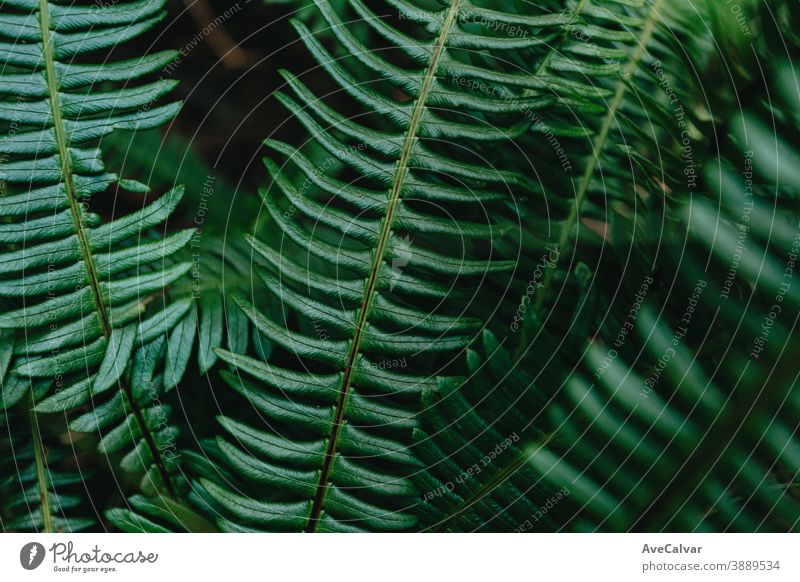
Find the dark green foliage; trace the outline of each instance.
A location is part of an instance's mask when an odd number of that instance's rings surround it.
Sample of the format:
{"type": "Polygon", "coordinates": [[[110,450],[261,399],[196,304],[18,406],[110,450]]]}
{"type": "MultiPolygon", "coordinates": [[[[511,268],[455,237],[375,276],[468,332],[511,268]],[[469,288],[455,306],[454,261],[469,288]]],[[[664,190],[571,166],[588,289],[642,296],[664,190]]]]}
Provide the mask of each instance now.
{"type": "MultiPolygon", "coordinates": [[[[91,528],[135,532],[278,531],[794,531],[799,522],[795,321],[800,303],[797,285],[800,100],[791,63],[800,62],[796,3],[780,0],[742,2],[752,36],[722,3],[675,0],[446,0],[320,0],[286,3],[306,61],[279,72],[283,83],[265,103],[282,106],[286,127],[264,139],[267,186],[235,208],[240,183],[197,154],[188,133],[162,133],[181,108],[168,97],[186,50],[138,55],[136,40],[164,20],[164,0],[132,0],[105,6],[42,0],[10,0],[0,13],[0,302],[0,525],[10,531],[74,531],[91,528]]],[[[213,140],[237,149],[232,131],[213,140]]]]}
{"type": "MultiPolygon", "coordinates": [[[[745,108],[728,100],[728,91],[714,97],[711,109],[727,127],[712,151],[694,146],[702,173],[692,199],[674,208],[677,220],[662,228],[663,252],[650,271],[656,283],[648,293],[623,348],[616,349],[610,332],[626,320],[615,320],[587,350],[584,373],[574,375],[565,386],[566,399],[560,408],[553,407],[550,422],[560,429],[549,445],[532,455],[530,463],[549,483],[574,483],[571,520],[562,526],[582,529],[712,531],[795,531],[800,513],[795,481],[798,464],[796,365],[790,354],[796,350],[796,321],[800,293],[794,283],[797,252],[800,248],[799,214],[794,204],[800,184],[790,168],[800,149],[795,120],[800,109],[790,59],[761,78],[744,73],[725,82],[773,97],[770,102],[752,102],[745,108]],[[779,129],[766,130],[777,111],[788,122],[779,129]]],[[[642,254],[653,258],[655,241],[643,237],[642,254]]],[[[750,58],[749,46],[737,48],[744,60],[750,58]]],[[[797,59],[799,46],[793,45],[788,58],[797,59]]],[[[666,169],[677,176],[682,166],[671,166],[666,169]]],[[[761,59],[770,53],[760,42],[761,59]]]]}
{"type": "MultiPolygon", "coordinates": [[[[798,97],[789,63],[765,78],[740,74],[707,105],[716,117],[711,123],[692,116],[690,105],[702,97],[687,80],[694,74],[691,66],[714,68],[722,57],[683,63],[677,55],[648,68],[653,81],[672,80],[647,96],[647,111],[660,115],[661,165],[638,155],[636,175],[665,195],[645,200],[643,216],[631,226],[636,238],[616,241],[620,248],[631,243],[634,261],[626,266],[621,287],[612,294],[601,286],[575,303],[579,311],[565,336],[552,337],[537,315],[526,323],[535,339],[523,350],[510,351],[493,336],[486,336],[479,352],[468,356],[477,374],[482,366],[489,370],[463,387],[440,386],[435,393],[436,409],[426,427],[439,447],[429,448],[425,458],[433,494],[422,506],[434,529],[525,531],[662,531],[794,531],[798,524],[795,366],[786,355],[794,349],[798,294],[792,284],[798,239],[797,184],[785,164],[797,155],[798,140],[795,126],[766,131],[768,119],[778,111],[788,119],[796,116],[798,97]],[[479,459],[510,430],[532,432],[528,445],[485,468],[479,459]],[[772,102],[754,103],[742,110],[731,98],[734,87],[745,87],[756,94],[771,94],[772,102]],[[440,488],[474,463],[483,470],[462,487],[440,488]],[[718,139],[697,130],[712,127],[713,121],[725,127],[718,139]],[[681,106],[663,100],[669,88],[681,106]],[[602,324],[593,324],[604,311],[602,324]]],[[[733,57],[746,60],[751,48],[742,43],[733,57]]],[[[703,44],[705,36],[698,30],[691,43],[703,44]]],[[[674,27],[685,32],[686,21],[674,27]]]]}
{"type": "Polygon", "coordinates": [[[21,402],[31,382],[42,383],[50,389],[35,392],[36,400],[23,400],[19,408],[33,407],[36,413],[56,413],[75,409],[91,402],[92,409],[76,416],[69,425],[73,430],[100,433],[99,450],[107,455],[131,447],[121,464],[124,468],[147,474],[150,482],[174,491],[162,446],[175,437],[168,423],[169,410],[158,402],[160,381],[156,365],[164,345],[163,336],[190,308],[188,301],[158,308],[165,287],[186,274],[190,265],[178,264],[166,268],[157,264],[189,242],[189,231],[145,242],[146,233],[166,221],[183,194],[178,187],[136,211],[105,223],[89,210],[91,198],[109,194],[110,188],[146,192],[142,185],[105,172],[96,141],[113,130],[155,127],[172,119],[178,110],[178,104],[158,104],[175,82],[146,80],[175,57],[169,52],[134,60],[83,60],[146,32],[164,17],[163,2],[122,3],[102,12],[87,6],[24,1],[5,3],[0,34],[8,41],[0,45],[5,64],[2,74],[4,120],[10,125],[2,146],[4,157],[0,178],[7,189],[0,212],[4,218],[0,293],[15,305],[0,316],[0,328],[24,331],[14,344],[14,358],[3,378],[3,409],[21,402]]]}
{"type": "Polygon", "coordinates": [[[479,298],[463,292],[514,267],[512,262],[487,251],[482,241],[500,237],[514,228],[512,208],[541,191],[539,184],[523,173],[483,159],[481,154],[535,129],[525,111],[568,99],[554,100],[547,81],[514,70],[498,71],[496,64],[471,56],[475,49],[523,52],[563,33],[571,18],[565,14],[503,15],[505,22],[540,32],[540,37],[510,42],[469,26],[470,19],[486,16],[483,10],[456,2],[410,33],[402,33],[359,1],[350,6],[376,34],[405,54],[393,59],[365,49],[327,1],[317,4],[339,46],[353,58],[338,62],[302,24],[295,24],[304,42],[335,83],[369,114],[350,120],[319,99],[294,74],[283,74],[294,95],[276,95],[309,132],[311,139],[355,176],[348,183],[318,170],[303,151],[270,139],[266,143],[305,175],[294,184],[274,160],[265,161],[274,184],[261,195],[280,236],[252,245],[265,266],[256,270],[283,310],[266,314],[244,299],[239,303],[259,330],[298,360],[292,369],[225,352],[219,353],[239,375],[222,375],[269,420],[271,430],[262,431],[227,417],[220,420],[232,437],[248,447],[244,451],[224,440],[219,443],[235,472],[270,487],[269,498],[252,500],[210,483],[205,490],[225,509],[249,527],[298,530],[399,530],[413,528],[417,520],[403,508],[417,502],[419,494],[409,480],[421,467],[410,445],[426,387],[436,386],[435,373],[445,382],[454,357],[470,343],[483,322],[468,315],[479,298]],[[458,79],[493,89],[481,93],[458,79]],[[503,220],[480,220],[488,213],[503,220]]]}
{"type": "MultiPolygon", "coordinates": [[[[13,411],[0,416],[0,493],[3,501],[0,517],[0,527],[1,531],[76,532],[92,527],[97,522],[92,517],[91,506],[85,501],[83,481],[92,475],[74,464],[74,443],[61,444],[46,428],[38,424],[38,414],[13,411]]],[[[34,394],[47,386],[39,384],[32,389],[34,394]]]]}

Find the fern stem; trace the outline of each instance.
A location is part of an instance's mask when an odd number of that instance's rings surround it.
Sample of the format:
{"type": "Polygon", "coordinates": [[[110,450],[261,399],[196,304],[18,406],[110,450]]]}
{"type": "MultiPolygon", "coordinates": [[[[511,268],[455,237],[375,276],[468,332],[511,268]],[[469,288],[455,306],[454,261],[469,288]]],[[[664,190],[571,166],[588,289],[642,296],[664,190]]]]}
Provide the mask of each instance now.
{"type": "Polygon", "coordinates": [[[111,330],[99,286],[94,259],[87,240],[81,212],[80,202],[75,191],[70,155],[68,150],[58,92],[57,78],[55,72],[55,63],[50,26],[49,6],[47,0],[39,0],[39,6],[40,28],[41,32],[51,113],[53,117],[54,132],[61,162],[63,181],[76,233],[95,307],[98,313],[103,330],[106,337],[110,335],[111,330]]]}
{"type": "Polygon", "coordinates": [[[42,440],[36,412],[31,408],[29,414],[33,443],[39,493],[39,499],[42,516],[44,533],[50,533],[54,532],[49,497],[49,492],[47,480],[47,472],[45,464],[46,457],[42,440]]]}
{"type": "MultiPolygon", "coordinates": [[[[111,336],[112,327],[103,298],[93,254],[87,238],[81,210],[81,203],[76,192],[67,137],[65,132],[58,91],[58,82],[55,70],[55,57],[53,53],[53,41],[50,27],[49,0],[39,0],[39,20],[50,108],[53,119],[54,133],[61,163],[61,172],[81,255],[96,311],[106,340],[111,336]]],[[[120,379],[120,385],[137,422],[166,488],[170,496],[175,497],[174,488],[159,451],[140,410],[133,397],[132,391],[124,379],[120,379]]]]}
{"type": "Polygon", "coordinates": [[[630,58],[625,73],[617,85],[614,97],[610,105],[609,110],[604,119],[599,133],[593,143],[591,157],[582,176],[568,216],[561,229],[557,245],[559,252],[552,266],[546,271],[540,292],[534,303],[534,308],[539,312],[549,292],[557,266],[568,242],[579,216],[581,208],[587,197],[589,188],[595,172],[600,163],[600,156],[606,145],[618,111],[630,86],[630,82],[639,64],[645,53],[654,33],[659,10],[664,0],[654,0],[649,13],[637,48],[630,58]]]}
{"type": "Polygon", "coordinates": [[[349,352],[337,403],[335,416],[317,489],[309,517],[308,532],[315,532],[324,502],[339,436],[343,425],[346,406],[361,342],[368,318],[370,307],[376,291],[380,269],[392,229],[394,217],[401,196],[405,178],[409,170],[409,162],[438,65],[444,51],[445,41],[458,13],[460,0],[453,0],[449,8],[430,58],[420,90],[416,100],[397,164],[388,202],[386,214],[383,220],[374,259],[365,290],[364,297],[356,323],[354,335],[349,352]]]}

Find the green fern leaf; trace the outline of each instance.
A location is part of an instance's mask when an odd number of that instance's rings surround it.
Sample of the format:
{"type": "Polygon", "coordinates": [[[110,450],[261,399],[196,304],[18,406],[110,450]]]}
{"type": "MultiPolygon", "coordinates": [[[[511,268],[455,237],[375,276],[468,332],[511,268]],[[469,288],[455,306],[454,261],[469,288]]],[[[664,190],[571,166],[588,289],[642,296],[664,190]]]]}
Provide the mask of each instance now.
{"type": "Polygon", "coordinates": [[[150,79],[176,56],[168,52],[125,61],[101,60],[102,52],[152,29],[165,16],[163,0],[123,2],[99,11],[88,5],[69,5],[40,1],[16,0],[6,3],[0,25],[0,48],[5,64],[0,79],[2,105],[0,116],[12,128],[0,143],[4,158],[0,170],[4,196],[0,200],[0,215],[4,219],[0,235],[0,294],[18,305],[0,315],[0,329],[19,330],[20,340],[15,343],[14,361],[2,384],[5,408],[20,401],[25,391],[13,389],[31,377],[51,386],[34,404],[37,413],[67,411],[91,402],[94,408],[74,421],[76,427],[101,431],[101,448],[109,451],[129,442],[115,438],[125,427],[143,447],[142,465],[152,473],[151,479],[174,493],[170,470],[158,445],[172,436],[160,414],[166,409],[155,404],[162,377],[155,377],[157,362],[163,360],[163,338],[189,308],[188,302],[157,306],[165,288],[184,276],[190,265],[163,266],[164,259],[189,242],[189,231],[154,241],[147,232],[165,223],[183,195],[179,187],[132,213],[106,222],[89,210],[91,197],[106,195],[114,185],[145,192],[141,185],[105,172],[97,142],[116,129],[135,130],[156,127],[172,120],[180,104],[161,102],[176,82],[150,79]]]}
{"type": "Polygon", "coordinates": [[[408,36],[355,0],[349,4],[370,28],[418,64],[408,68],[363,47],[328,2],[316,4],[349,61],[337,61],[301,23],[295,25],[307,47],[336,84],[371,114],[355,122],[318,99],[300,79],[286,72],[284,76],[295,97],[282,93],[277,96],[329,157],[359,177],[344,183],[328,162],[318,168],[304,152],[272,139],[264,143],[287,160],[283,167],[273,160],[264,161],[274,183],[261,194],[277,233],[265,242],[250,241],[261,265],[255,269],[282,309],[261,308],[242,296],[237,301],[254,326],[277,347],[298,360],[294,369],[226,351],[217,352],[237,373],[222,376],[277,428],[262,431],[227,416],[219,419],[234,440],[248,445],[245,451],[221,438],[217,446],[232,468],[255,483],[275,485],[281,493],[273,500],[251,499],[207,478],[201,481],[211,502],[225,514],[224,528],[310,531],[403,530],[415,527],[417,519],[404,509],[419,496],[409,478],[420,465],[410,446],[425,386],[436,386],[435,372],[448,377],[447,361],[466,347],[484,322],[468,315],[469,288],[481,279],[511,272],[514,262],[479,250],[485,242],[500,239],[513,227],[513,215],[497,222],[480,218],[479,205],[492,207],[491,216],[501,216],[508,201],[533,196],[538,186],[529,176],[497,162],[489,171],[478,153],[489,152],[495,143],[526,132],[525,107],[530,100],[552,101],[543,81],[528,74],[495,70],[490,64],[469,63],[469,49],[518,50],[543,46],[548,38],[561,34],[571,18],[545,9],[538,15],[502,14],[502,19],[537,32],[530,41],[509,43],[468,26],[469,18],[484,12],[467,2],[456,1],[440,10],[435,21],[408,36]],[[478,93],[448,78],[460,75],[508,92],[526,90],[533,92],[510,105],[503,92],[478,93]],[[300,181],[289,180],[284,166],[295,166],[301,173],[300,181]],[[304,436],[299,442],[283,432],[284,425],[304,436]],[[361,74],[373,76],[371,84],[356,81],[361,74]]]}

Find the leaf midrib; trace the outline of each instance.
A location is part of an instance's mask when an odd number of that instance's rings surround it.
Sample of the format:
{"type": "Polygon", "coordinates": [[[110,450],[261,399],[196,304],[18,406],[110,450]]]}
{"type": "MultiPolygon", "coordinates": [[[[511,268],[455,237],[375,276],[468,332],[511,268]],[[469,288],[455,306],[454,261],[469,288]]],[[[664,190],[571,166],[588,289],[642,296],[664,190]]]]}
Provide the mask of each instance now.
{"type": "MultiPolygon", "coordinates": [[[[100,287],[98,272],[86,233],[81,211],[81,205],[75,190],[73,174],[60,104],[51,31],[48,0],[39,0],[39,22],[51,114],[53,118],[54,133],[61,163],[62,176],[81,255],[96,311],[106,340],[110,337],[112,328],[100,287]]],[[[170,477],[155,441],[133,396],[132,390],[124,378],[120,378],[119,382],[149,450],[168,494],[174,498],[175,492],[170,477]]]]}
{"type": "Polygon", "coordinates": [[[46,456],[37,414],[34,410],[33,405],[30,406],[29,416],[34,448],[34,456],[36,468],[40,508],[41,508],[43,533],[53,533],[54,529],[49,494],[49,486],[47,477],[49,473],[46,464],[46,456]]]}
{"type": "Polygon", "coordinates": [[[630,83],[649,44],[655,29],[656,21],[663,0],[654,0],[649,13],[637,48],[630,58],[624,75],[617,85],[614,97],[602,124],[601,129],[593,144],[591,157],[582,176],[569,214],[561,229],[557,245],[559,252],[553,264],[545,273],[541,289],[537,294],[534,304],[535,311],[540,310],[549,292],[557,266],[570,237],[588,193],[589,186],[600,161],[600,157],[606,145],[617,113],[629,88],[630,83]]]}
{"type": "Polygon", "coordinates": [[[333,424],[315,496],[309,516],[308,532],[315,532],[324,503],[330,477],[330,473],[344,420],[344,416],[357,358],[360,352],[360,345],[368,318],[370,307],[376,291],[379,274],[385,252],[392,229],[395,212],[400,199],[405,178],[409,170],[408,166],[426,104],[444,48],[447,36],[458,12],[460,0],[453,0],[449,8],[433,50],[413,111],[397,165],[384,219],[367,283],[361,308],[359,312],[336,406],[333,424]]]}
{"type": "Polygon", "coordinates": [[[45,65],[50,107],[54,125],[54,132],[62,168],[62,176],[83,262],[86,269],[86,275],[91,291],[96,310],[99,316],[105,337],[110,337],[111,328],[100,289],[96,266],[86,236],[85,229],[81,215],[81,207],[75,192],[73,176],[58,94],[57,78],[55,72],[55,62],[50,27],[49,6],[47,0],[39,0],[40,27],[45,65]]]}

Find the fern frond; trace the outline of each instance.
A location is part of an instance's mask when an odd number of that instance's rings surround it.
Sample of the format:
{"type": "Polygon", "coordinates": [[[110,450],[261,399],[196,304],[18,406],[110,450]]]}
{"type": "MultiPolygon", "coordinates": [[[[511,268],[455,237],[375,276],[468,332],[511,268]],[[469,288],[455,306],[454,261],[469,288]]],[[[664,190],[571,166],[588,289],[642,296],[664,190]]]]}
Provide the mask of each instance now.
{"type": "MultiPolygon", "coordinates": [[[[623,286],[607,297],[600,288],[585,297],[611,307],[595,331],[591,312],[581,313],[582,325],[571,324],[566,348],[563,335],[547,340],[547,329],[538,330],[526,357],[515,357],[498,340],[484,341],[481,355],[472,355],[474,370],[489,369],[489,378],[479,380],[478,387],[495,386],[488,399],[468,385],[444,390],[425,426],[438,446],[429,448],[427,480],[437,495],[421,508],[428,519],[443,528],[529,531],[570,530],[784,531],[797,529],[798,502],[795,489],[797,458],[795,381],[785,353],[797,343],[794,323],[798,293],[784,278],[796,249],[798,213],[791,205],[799,184],[790,171],[777,174],[775,169],[790,167],[800,141],[795,128],[788,124],[776,135],[764,129],[776,111],[791,117],[797,109],[795,76],[787,65],[782,77],[765,84],[759,77],[729,79],[739,90],[746,85],[754,95],[772,94],[772,104],[755,102],[743,113],[733,91],[721,91],[711,99],[680,89],[680,80],[703,74],[706,52],[698,49],[685,72],[668,68],[682,58],[674,58],[648,73],[650,83],[658,79],[675,90],[686,114],[663,123],[664,148],[647,150],[653,139],[642,139],[629,180],[651,185],[649,202],[632,243],[634,260],[626,263],[623,286]],[[519,405],[540,407],[517,422],[531,421],[539,430],[520,451],[456,489],[441,488],[483,457],[480,453],[512,423],[519,405]],[[683,156],[686,135],[702,136],[704,124],[726,126],[725,137],[692,140],[691,157],[683,156]],[[768,346],[762,336],[775,305],[792,313],[786,321],[771,323],[768,346]],[[707,122],[690,110],[693,103],[702,101],[715,118],[707,122]],[[534,356],[536,351],[555,354],[544,363],[534,356]],[[574,353],[578,361],[564,360],[564,350],[574,353]],[[743,232],[747,249],[740,248],[743,232]]],[[[647,112],[664,111],[655,91],[645,102],[647,112]]],[[[746,45],[737,59],[752,52],[746,45]]]]}
{"type": "MultiPolygon", "coordinates": [[[[504,209],[541,192],[535,180],[491,155],[496,144],[524,134],[532,124],[524,115],[531,103],[546,104],[555,101],[548,79],[494,65],[490,51],[541,50],[552,37],[563,34],[572,17],[544,8],[531,14],[490,14],[532,32],[526,41],[509,43],[485,30],[476,32],[469,22],[487,11],[460,0],[443,7],[432,21],[403,33],[360,1],[349,3],[358,18],[400,52],[402,58],[367,50],[327,1],[317,5],[347,59],[336,59],[300,22],[295,24],[310,52],[338,87],[368,112],[356,120],[347,118],[313,94],[303,81],[286,72],[287,87],[297,96],[276,95],[334,162],[316,166],[304,152],[272,139],[265,143],[302,172],[299,182],[291,182],[278,162],[265,160],[274,183],[262,196],[277,231],[264,242],[253,241],[254,252],[266,266],[257,270],[282,309],[262,309],[242,297],[239,302],[255,327],[298,363],[291,369],[248,356],[220,351],[235,373],[224,376],[270,422],[265,431],[230,417],[220,419],[229,434],[245,448],[220,439],[219,446],[233,468],[255,483],[268,483],[279,492],[273,499],[252,499],[228,487],[204,481],[206,492],[227,514],[227,521],[253,530],[393,530],[413,528],[416,521],[406,508],[420,495],[408,478],[419,469],[419,461],[409,447],[425,387],[437,385],[434,375],[453,376],[449,360],[466,347],[484,322],[470,317],[470,289],[513,269],[514,262],[485,247],[507,233],[514,219],[504,209]],[[460,77],[498,90],[482,93],[457,81],[460,77]],[[343,180],[334,168],[338,162],[357,179],[343,180]]],[[[559,204],[565,216],[568,203],[559,204]]]]}
{"type": "Polygon", "coordinates": [[[196,512],[182,504],[178,504],[166,497],[148,497],[138,494],[127,498],[128,508],[113,508],[106,511],[105,516],[108,521],[119,530],[126,533],[205,533],[217,531],[214,525],[196,512]]]}
{"type": "MultiPolygon", "coordinates": [[[[553,166],[556,161],[548,147],[542,147],[539,129],[556,136],[571,157],[571,168],[542,177],[547,200],[557,200],[558,192],[569,191],[574,197],[556,220],[541,216],[540,206],[523,207],[523,220],[532,226],[519,240],[528,252],[519,259],[518,271],[525,276],[505,313],[468,355],[467,361],[470,377],[464,385],[442,382],[426,394],[425,421],[415,437],[428,470],[417,474],[418,486],[423,493],[417,506],[426,529],[455,530],[513,531],[537,513],[550,497],[562,495],[559,489],[540,484],[526,464],[531,442],[547,442],[551,426],[541,414],[580,361],[580,356],[597,320],[592,307],[606,293],[612,297],[619,289],[592,280],[591,271],[619,271],[619,286],[625,282],[618,263],[603,256],[609,254],[608,241],[592,233],[583,221],[593,218],[611,231],[619,208],[637,209],[636,183],[627,168],[632,147],[647,148],[662,138],[661,128],[654,127],[643,98],[659,84],[649,67],[663,50],[664,2],[651,2],[617,5],[614,12],[588,1],[575,4],[571,21],[535,63],[535,77],[569,80],[570,95],[558,82],[550,89],[558,99],[537,111],[538,130],[523,141],[531,165],[553,166]],[[512,434],[522,442],[503,445],[512,434]],[[492,454],[501,445],[502,455],[492,454]]],[[[537,530],[557,529],[557,519],[543,518],[537,530]]]]}
{"type": "Polygon", "coordinates": [[[169,122],[180,108],[178,103],[159,104],[176,83],[170,80],[147,81],[176,57],[170,51],[124,61],[102,60],[103,52],[147,32],[165,17],[162,0],[125,1],[96,11],[93,6],[24,0],[6,2],[0,25],[0,49],[5,63],[0,79],[3,118],[11,129],[0,143],[4,158],[0,173],[5,192],[0,201],[0,242],[0,294],[18,305],[0,315],[0,328],[19,331],[13,366],[3,381],[4,407],[12,406],[23,397],[30,378],[49,383],[50,389],[34,403],[37,413],[63,412],[91,403],[91,410],[72,420],[71,427],[79,431],[100,431],[100,450],[109,454],[133,445],[133,451],[123,459],[123,466],[149,472],[149,480],[174,495],[169,466],[160,448],[174,436],[166,423],[167,409],[157,404],[161,379],[155,375],[167,333],[191,307],[190,301],[164,305],[163,289],[187,274],[189,263],[163,267],[165,259],[189,242],[189,230],[153,240],[147,232],[164,224],[182,197],[182,188],[174,189],[139,210],[106,222],[89,210],[91,197],[113,194],[116,187],[145,193],[146,187],[105,172],[97,141],[114,130],[148,129],[169,122]]]}
{"type": "MultiPolygon", "coordinates": [[[[75,467],[74,445],[61,444],[40,426],[37,413],[14,410],[0,415],[0,492],[3,502],[0,512],[0,527],[2,531],[71,532],[87,529],[96,523],[90,507],[86,507],[83,494],[84,480],[90,475],[80,466],[75,467]]],[[[48,388],[42,382],[32,382],[29,391],[34,394],[48,388]]]]}
{"type": "Polygon", "coordinates": [[[241,293],[249,289],[251,264],[248,254],[249,247],[234,243],[226,244],[218,238],[205,238],[201,231],[197,230],[187,248],[176,255],[176,261],[192,261],[191,275],[170,288],[169,297],[174,301],[192,300],[196,305],[174,326],[169,334],[164,361],[164,384],[167,391],[177,387],[187,371],[196,369],[199,374],[206,374],[217,362],[216,350],[223,347],[235,351],[245,352],[249,346],[252,329],[241,308],[228,296],[234,293],[241,293]],[[196,353],[196,365],[190,367],[191,358],[196,353]]]}
{"type": "Polygon", "coordinates": [[[469,375],[467,381],[460,383],[440,379],[437,386],[425,391],[421,427],[415,431],[414,439],[425,468],[413,477],[421,494],[415,506],[424,531],[515,531],[527,520],[536,519],[536,531],[552,531],[560,527],[556,515],[544,516],[540,511],[548,499],[565,496],[558,486],[541,482],[536,472],[528,466],[533,442],[541,446],[550,440],[555,427],[546,421],[543,413],[551,407],[566,376],[579,365],[582,352],[596,317],[590,293],[593,273],[581,263],[567,285],[574,285],[573,313],[560,312],[566,332],[547,329],[533,311],[527,312],[520,324],[520,333],[528,331],[523,353],[515,349],[517,338],[513,335],[498,337],[487,329],[466,354],[469,375]]]}
{"type": "MultiPolygon", "coordinates": [[[[795,323],[800,294],[791,282],[800,239],[796,226],[800,217],[794,206],[800,183],[788,169],[800,150],[800,136],[793,125],[765,131],[776,111],[792,117],[797,111],[796,75],[788,63],[773,79],[736,79],[737,86],[753,83],[752,91],[773,96],[771,104],[753,103],[744,111],[720,93],[711,106],[719,122],[731,122],[730,132],[703,156],[699,193],[678,207],[680,222],[671,224],[663,237],[667,251],[657,265],[660,276],[676,273],[671,297],[655,291],[642,306],[630,342],[609,358],[610,337],[592,345],[586,355],[585,371],[569,381],[560,413],[553,412],[551,423],[562,427],[550,445],[532,455],[531,466],[547,480],[573,484],[571,525],[582,529],[714,531],[797,531],[800,505],[796,490],[796,470],[798,461],[796,367],[789,356],[798,341],[795,323]]],[[[741,54],[752,53],[748,45],[741,54]]]]}

